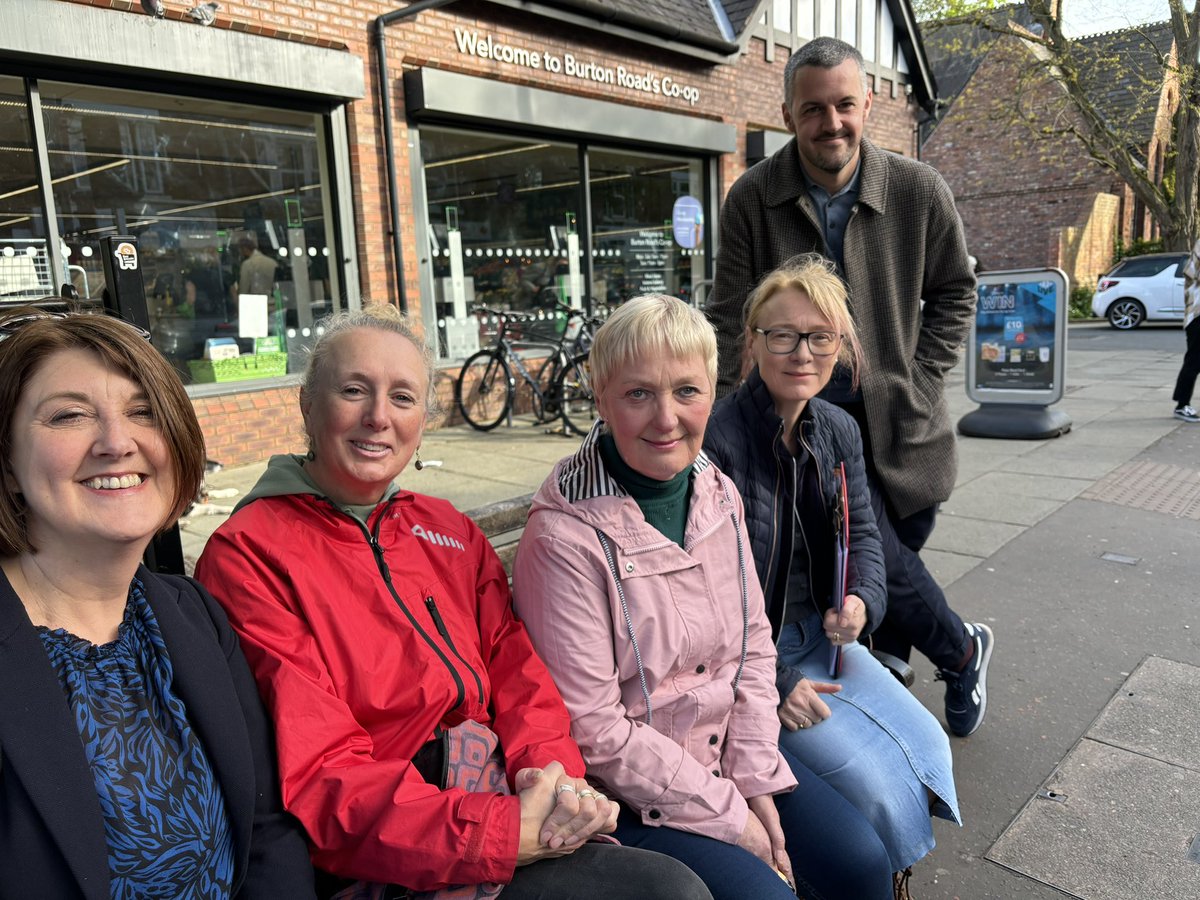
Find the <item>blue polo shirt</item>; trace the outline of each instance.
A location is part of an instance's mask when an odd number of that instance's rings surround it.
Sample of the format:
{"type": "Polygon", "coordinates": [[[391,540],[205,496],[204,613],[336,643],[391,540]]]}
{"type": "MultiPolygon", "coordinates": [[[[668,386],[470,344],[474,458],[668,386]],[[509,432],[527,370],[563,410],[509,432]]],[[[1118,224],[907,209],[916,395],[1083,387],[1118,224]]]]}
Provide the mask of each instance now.
{"type": "MultiPolygon", "coordinates": [[[[815,206],[828,257],[836,263],[839,273],[845,278],[843,255],[844,239],[846,228],[858,198],[861,169],[861,158],[850,180],[842,189],[832,195],[811,180],[802,165],[801,169],[808,193],[815,206]]],[[[852,390],[849,374],[844,368],[838,367],[821,395],[823,399],[840,404],[861,401],[861,392],[852,390]]]]}
{"type": "Polygon", "coordinates": [[[836,263],[839,270],[844,274],[843,251],[845,230],[858,198],[861,167],[861,160],[848,183],[839,191],[832,195],[811,180],[801,167],[807,190],[815,206],[829,257],[836,263]]]}

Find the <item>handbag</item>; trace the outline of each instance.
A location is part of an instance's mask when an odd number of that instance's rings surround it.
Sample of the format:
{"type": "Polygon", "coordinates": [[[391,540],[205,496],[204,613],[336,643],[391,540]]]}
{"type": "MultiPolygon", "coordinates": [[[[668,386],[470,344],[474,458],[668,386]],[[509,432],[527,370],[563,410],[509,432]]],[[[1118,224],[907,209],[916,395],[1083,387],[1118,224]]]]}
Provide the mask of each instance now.
{"type": "MultiPolygon", "coordinates": [[[[469,720],[441,732],[414,755],[413,764],[429,783],[439,785],[442,789],[457,788],[466,791],[511,794],[498,736],[483,724],[469,720]]],[[[395,885],[371,882],[358,881],[342,889],[332,896],[331,900],[488,900],[499,895],[504,886],[500,883],[485,883],[473,885],[453,885],[431,891],[415,891],[395,885]]]]}

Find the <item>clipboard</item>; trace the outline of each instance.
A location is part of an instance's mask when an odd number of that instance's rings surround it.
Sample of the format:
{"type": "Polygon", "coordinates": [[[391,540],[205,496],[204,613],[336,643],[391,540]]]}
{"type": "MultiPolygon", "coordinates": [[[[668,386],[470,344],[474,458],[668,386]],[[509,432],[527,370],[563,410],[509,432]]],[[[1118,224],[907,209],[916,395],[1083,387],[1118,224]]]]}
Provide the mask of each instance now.
{"type": "MultiPolygon", "coordinates": [[[[834,582],[832,595],[833,607],[838,613],[842,611],[846,594],[848,577],[849,539],[849,515],[848,494],[844,461],[839,463],[836,471],[835,500],[833,513],[834,545],[834,582]]],[[[830,662],[830,676],[836,678],[841,676],[843,649],[840,643],[831,645],[830,662]]]]}

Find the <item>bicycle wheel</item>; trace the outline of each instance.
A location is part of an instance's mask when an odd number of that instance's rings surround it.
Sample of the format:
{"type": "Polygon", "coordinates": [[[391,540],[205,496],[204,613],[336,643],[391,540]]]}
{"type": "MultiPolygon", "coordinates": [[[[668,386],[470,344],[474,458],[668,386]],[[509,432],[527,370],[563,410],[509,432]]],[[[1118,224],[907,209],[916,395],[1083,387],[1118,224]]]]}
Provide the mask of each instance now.
{"type": "Polygon", "coordinates": [[[480,350],[469,358],[460,371],[455,390],[456,403],[463,418],[471,427],[481,431],[490,431],[503,421],[512,403],[513,393],[511,371],[506,361],[496,350],[480,350]]]}
{"type": "Polygon", "coordinates": [[[560,352],[555,352],[548,357],[539,368],[536,377],[537,383],[542,394],[541,414],[538,421],[545,422],[558,418],[560,414],[559,395],[561,388],[559,381],[563,364],[566,359],[565,355],[560,352]]]}
{"type": "Polygon", "coordinates": [[[559,400],[563,422],[568,433],[576,435],[586,435],[598,417],[588,354],[579,354],[572,358],[570,362],[562,369],[555,395],[559,400]]]}

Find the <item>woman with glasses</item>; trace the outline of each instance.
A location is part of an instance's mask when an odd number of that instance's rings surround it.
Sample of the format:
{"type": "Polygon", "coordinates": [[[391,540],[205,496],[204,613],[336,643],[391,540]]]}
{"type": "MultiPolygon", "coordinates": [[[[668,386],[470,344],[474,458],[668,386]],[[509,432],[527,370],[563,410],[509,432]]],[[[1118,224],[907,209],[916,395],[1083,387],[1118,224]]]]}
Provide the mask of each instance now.
{"type": "Polygon", "coordinates": [[[936,719],[857,640],[877,627],[886,609],[886,584],[880,539],[869,500],[859,430],[850,415],[817,398],[839,364],[856,380],[862,356],[843,283],[827,259],[813,254],[798,256],[766,276],[746,301],[746,352],[751,371],[736,392],[716,404],[704,444],[707,454],[730,476],[745,499],[750,545],[778,650],[777,683],[780,698],[781,744],[865,813],[885,843],[893,871],[901,874],[935,845],[929,813],[960,822],[948,740],[936,719]]]}
{"type": "Polygon", "coordinates": [[[302,834],[281,806],[270,728],[236,638],[217,602],[191,579],[153,574],[140,563],[150,539],[173,523],[195,496],[204,473],[203,437],[190,401],[170,366],[136,328],[105,315],[63,314],[24,308],[0,316],[0,618],[0,898],[173,897],[212,900],[314,896],[313,876],[302,834]]]}

